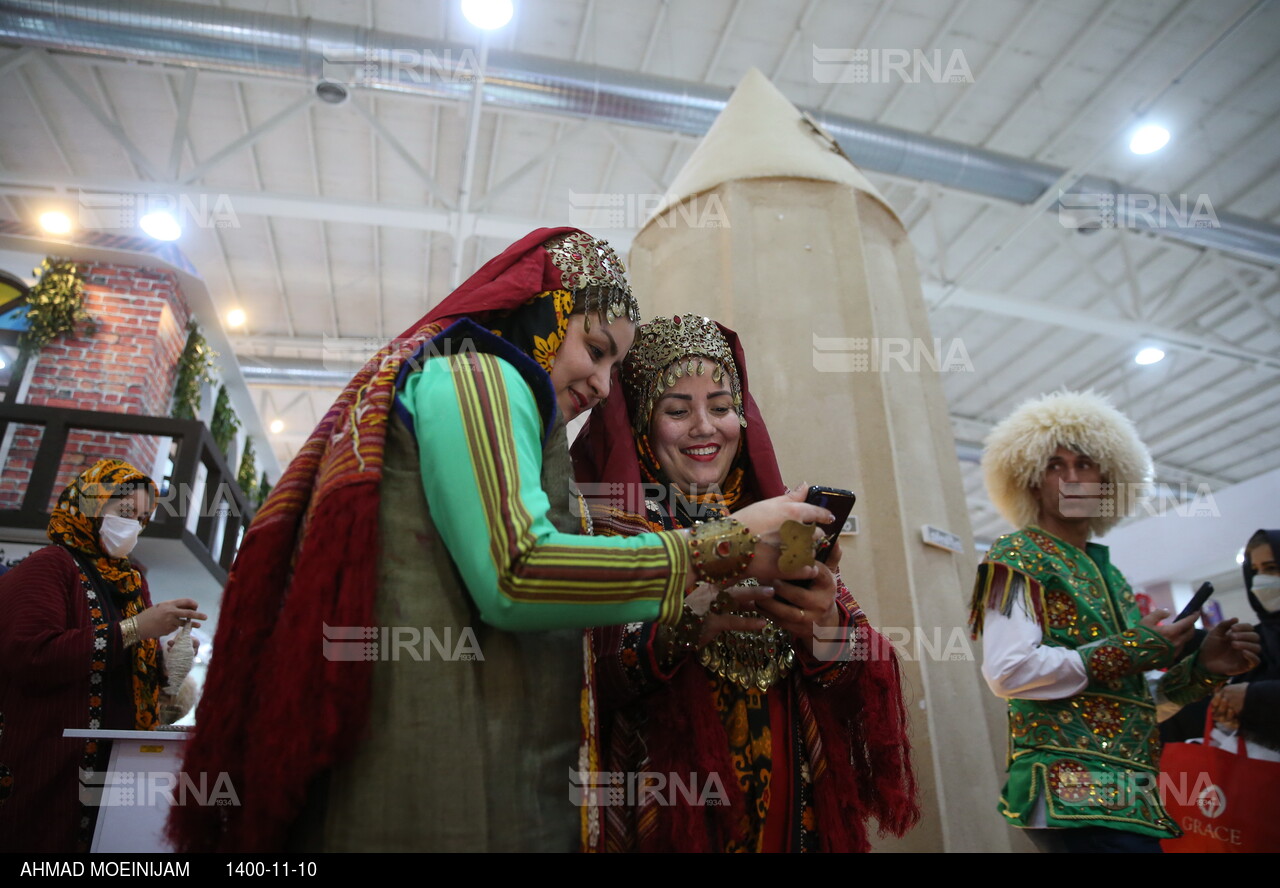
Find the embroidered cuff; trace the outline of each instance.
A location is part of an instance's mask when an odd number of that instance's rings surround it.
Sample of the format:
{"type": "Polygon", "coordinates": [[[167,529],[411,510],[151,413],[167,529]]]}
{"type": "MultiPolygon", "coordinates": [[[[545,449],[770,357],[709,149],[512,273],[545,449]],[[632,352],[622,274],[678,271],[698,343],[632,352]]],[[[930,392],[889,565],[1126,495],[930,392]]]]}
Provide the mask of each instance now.
{"type": "Polygon", "coordinates": [[[1172,660],[1176,647],[1156,630],[1140,625],[1078,649],[1091,684],[1114,684],[1128,676],[1148,670],[1167,666],[1172,660]]]}
{"type": "Polygon", "coordinates": [[[1229,681],[1230,677],[1213,673],[1203,668],[1199,662],[1198,650],[1171,667],[1161,680],[1160,687],[1165,697],[1171,702],[1184,706],[1211,694],[1229,681]]]}

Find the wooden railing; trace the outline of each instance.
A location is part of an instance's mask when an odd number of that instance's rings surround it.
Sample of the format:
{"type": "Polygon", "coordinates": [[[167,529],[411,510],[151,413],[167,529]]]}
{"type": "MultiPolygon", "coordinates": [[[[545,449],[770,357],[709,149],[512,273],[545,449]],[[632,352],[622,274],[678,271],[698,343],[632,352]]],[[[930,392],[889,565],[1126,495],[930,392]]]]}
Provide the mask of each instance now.
{"type": "Polygon", "coordinates": [[[74,431],[90,431],[169,438],[177,445],[172,457],[172,475],[155,479],[161,490],[161,498],[147,531],[147,536],[180,540],[218,580],[223,583],[237,551],[241,529],[247,526],[255,513],[207,427],[200,421],[0,403],[0,442],[11,423],[44,428],[19,509],[0,509],[0,527],[42,531],[49,525],[49,508],[63,463],[69,434],[74,431]],[[187,530],[191,508],[199,508],[195,532],[187,530]],[[206,470],[203,486],[198,485],[199,468],[206,470]],[[199,504],[193,501],[195,491],[200,490],[199,504]]]}

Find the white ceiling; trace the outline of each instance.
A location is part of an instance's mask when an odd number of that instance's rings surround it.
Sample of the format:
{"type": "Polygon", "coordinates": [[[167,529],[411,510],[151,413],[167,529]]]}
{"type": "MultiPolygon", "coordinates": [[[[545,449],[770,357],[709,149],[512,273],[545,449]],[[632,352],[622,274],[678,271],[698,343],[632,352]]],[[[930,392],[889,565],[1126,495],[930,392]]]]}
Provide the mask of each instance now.
{"type": "MultiPolygon", "coordinates": [[[[181,242],[220,309],[245,308],[248,329],[228,332],[243,357],[322,359],[326,337],[369,351],[412,323],[464,276],[520,234],[542,224],[592,226],[575,194],[661,194],[697,144],[693,136],[540,112],[483,107],[478,116],[468,194],[462,196],[473,110],[465,89],[454,100],[356,89],[344,105],[316,101],[312,84],[12,46],[0,51],[0,218],[32,222],[41,210],[82,190],[180,190],[228,226],[188,227],[181,242]],[[456,231],[485,233],[463,238],[460,257],[453,255],[456,231]]],[[[492,51],[510,50],[728,89],[757,66],[800,108],[860,119],[1116,180],[1135,190],[1195,204],[1204,195],[1214,211],[1280,224],[1280,4],[1245,0],[563,0],[516,0],[516,19],[491,38],[492,51]],[[962,52],[973,83],[822,83],[814,77],[814,46],[962,52]],[[1151,112],[1174,133],[1170,146],[1146,158],[1131,154],[1123,137],[1136,112],[1155,99],[1151,112]]],[[[944,374],[944,387],[962,454],[1021,398],[1064,386],[1106,390],[1136,421],[1168,483],[1229,485],[1280,466],[1280,277],[1275,266],[1135,230],[1073,231],[1041,206],[1022,206],[930,183],[867,173],[908,226],[926,285],[935,337],[963,339],[975,372],[944,374]],[[1139,368],[1131,357],[1146,340],[1180,342],[1160,364],[1139,368]]],[[[479,39],[451,0],[233,0],[219,5],[472,45],[479,39]]],[[[264,423],[286,423],[271,442],[282,463],[290,458],[331,403],[337,388],[250,383],[264,423]]],[[[1007,529],[987,503],[976,464],[961,463],[977,536],[988,539],[1007,529]]]]}

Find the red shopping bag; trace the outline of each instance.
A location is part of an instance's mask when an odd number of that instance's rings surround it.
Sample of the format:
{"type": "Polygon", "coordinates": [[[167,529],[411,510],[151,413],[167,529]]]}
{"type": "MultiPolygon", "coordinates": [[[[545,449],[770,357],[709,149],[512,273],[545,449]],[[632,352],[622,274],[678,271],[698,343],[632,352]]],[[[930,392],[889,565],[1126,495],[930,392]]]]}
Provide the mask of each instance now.
{"type": "Polygon", "coordinates": [[[1165,746],[1161,760],[1160,791],[1165,808],[1185,833],[1181,839],[1162,839],[1163,851],[1171,853],[1225,852],[1280,852],[1280,819],[1275,816],[1276,802],[1280,794],[1280,763],[1249,758],[1244,739],[1237,734],[1237,752],[1210,746],[1213,717],[1207,713],[1204,743],[1170,743],[1165,746]]]}

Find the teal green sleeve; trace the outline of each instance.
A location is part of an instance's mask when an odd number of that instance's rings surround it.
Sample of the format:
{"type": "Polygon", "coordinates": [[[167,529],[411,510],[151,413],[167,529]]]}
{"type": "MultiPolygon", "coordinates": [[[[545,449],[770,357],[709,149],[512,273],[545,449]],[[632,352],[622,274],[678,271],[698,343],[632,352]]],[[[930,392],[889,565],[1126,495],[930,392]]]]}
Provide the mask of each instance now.
{"type": "Polygon", "coordinates": [[[557,532],[548,516],[550,505],[541,483],[543,425],[531,389],[513,365],[491,354],[469,353],[431,359],[406,381],[401,400],[413,417],[424,489],[431,516],[485,622],[512,631],[589,627],[643,621],[677,622],[681,612],[690,558],[687,543],[679,533],[645,534],[626,538],[581,536],[557,532]]]}

